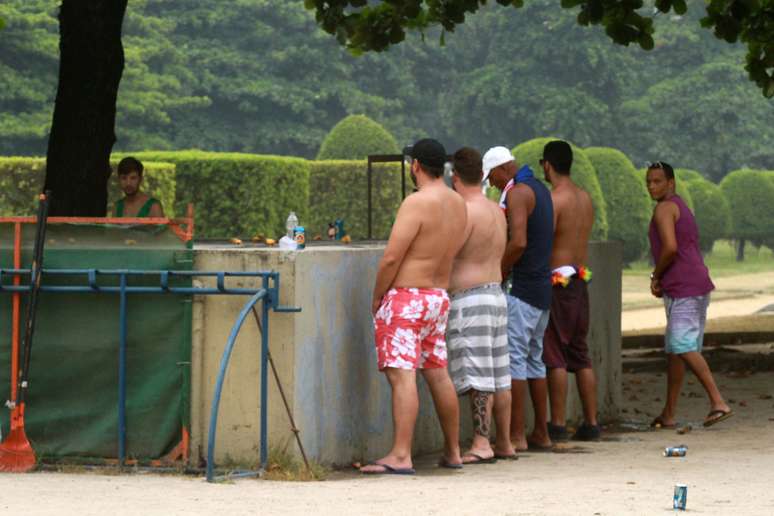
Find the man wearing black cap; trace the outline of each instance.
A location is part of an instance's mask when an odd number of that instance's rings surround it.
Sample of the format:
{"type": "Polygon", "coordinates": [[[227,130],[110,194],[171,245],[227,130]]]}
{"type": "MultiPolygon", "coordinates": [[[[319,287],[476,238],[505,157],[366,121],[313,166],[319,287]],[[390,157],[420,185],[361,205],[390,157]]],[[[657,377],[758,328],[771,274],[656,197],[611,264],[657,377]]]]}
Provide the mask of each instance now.
{"type": "Polygon", "coordinates": [[[462,247],[467,218],[465,200],[445,185],[443,179],[446,152],[442,144],[433,139],[422,139],[413,146],[407,158],[411,176],[418,190],[406,198],[400,206],[384,255],[380,263],[373,295],[372,310],[374,317],[378,369],[384,372],[392,388],[393,400],[394,441],[392,449],[386,456],[362,468],[362,473],[379,474],[414,474],[411,447],[418,406],[416,370],[420,369],[431,391],[445,439],[444,454],[439,465],[452,468],[461,468],[459,441],[459,408],[454,386],[447,371],[447,353],[445,335],[450,301],[447,292],[454,258],[462,247]]]}

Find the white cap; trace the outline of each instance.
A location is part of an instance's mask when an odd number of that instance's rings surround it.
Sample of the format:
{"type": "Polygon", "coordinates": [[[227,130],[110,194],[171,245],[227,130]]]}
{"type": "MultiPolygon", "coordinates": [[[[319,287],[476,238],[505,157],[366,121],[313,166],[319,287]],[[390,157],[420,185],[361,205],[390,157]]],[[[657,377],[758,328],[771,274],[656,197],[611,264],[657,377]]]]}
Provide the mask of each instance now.
{"type": "Polygon", "coordinates": [[[483,157],[483,178],[482,182],[487,181],[492,169],[496,167],[514,160],[514,158],[510,150],[503,146],[496,146],[488,150],[483,157]]]}

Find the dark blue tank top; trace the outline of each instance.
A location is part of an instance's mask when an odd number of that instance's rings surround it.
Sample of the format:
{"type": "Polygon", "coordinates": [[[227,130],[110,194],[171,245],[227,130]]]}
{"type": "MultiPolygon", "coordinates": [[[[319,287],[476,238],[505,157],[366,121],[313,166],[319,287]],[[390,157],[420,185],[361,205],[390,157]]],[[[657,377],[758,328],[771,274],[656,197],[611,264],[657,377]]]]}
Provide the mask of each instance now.
{"type": "Polygon", "coordinates": [[[550,262],[553,240],[553,206],[550,192],[544,184],[532,176],[518,182],[524,184],[533,190],[535,198],[535,206],[528,218],[527,227],[527,247],[518,262],[513,267],[511,295],[541,310],[546,310],[550,308],[552,292],[550,262]]]}

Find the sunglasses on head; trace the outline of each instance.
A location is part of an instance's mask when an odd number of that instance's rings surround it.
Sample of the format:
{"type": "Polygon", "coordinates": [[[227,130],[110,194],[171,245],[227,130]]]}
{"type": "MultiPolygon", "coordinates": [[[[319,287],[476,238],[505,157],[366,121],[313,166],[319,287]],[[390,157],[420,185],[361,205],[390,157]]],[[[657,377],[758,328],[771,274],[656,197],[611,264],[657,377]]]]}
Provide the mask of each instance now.
{"type": "Polygon", "coordinates": [[[648,162],[648,170],[655,169],[664,169],[664,163],[660,161],[655,161],[657,162],[648,162]]]}

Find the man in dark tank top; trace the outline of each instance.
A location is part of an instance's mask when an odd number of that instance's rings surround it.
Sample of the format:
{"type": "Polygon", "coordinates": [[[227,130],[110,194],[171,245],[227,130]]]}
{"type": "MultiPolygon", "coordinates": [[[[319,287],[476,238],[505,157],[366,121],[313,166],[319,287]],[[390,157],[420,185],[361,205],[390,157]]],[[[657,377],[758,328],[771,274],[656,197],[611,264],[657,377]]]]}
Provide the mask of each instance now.
{"type": "Polygon", "coordinates": [[[529,448],[548,449],[552,446],[547,427],[547,394],[546,371],[543,361],[543,338],[548,320],[551,297],[551,287],[549,261],[553,236],[553,210],[550,192],[534,175],[529,166],[519,167],[510,151],[504,147],[493,147],[483,157],[484,178],[502,192],[500,206],[506,214],[509,236],[502,262],[502,274],[504,279],[512,274],[512,287],[508,296],[508,337],[512,398],[511,421],[511,439],[516,451],[524,451],[529,448]],[[525,401],[528,386],[535,414],[534,430],[527,438],[525,434],[525,401]]]}

